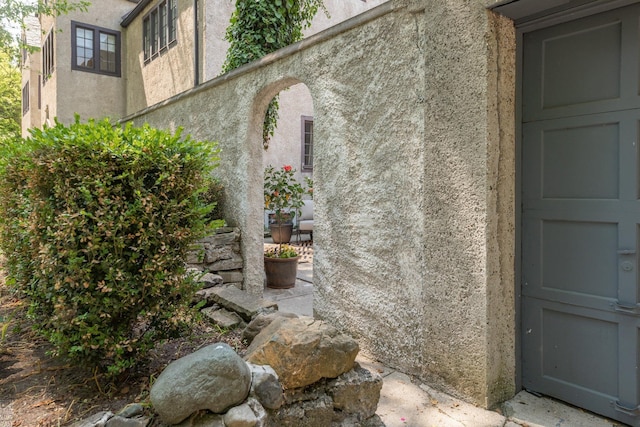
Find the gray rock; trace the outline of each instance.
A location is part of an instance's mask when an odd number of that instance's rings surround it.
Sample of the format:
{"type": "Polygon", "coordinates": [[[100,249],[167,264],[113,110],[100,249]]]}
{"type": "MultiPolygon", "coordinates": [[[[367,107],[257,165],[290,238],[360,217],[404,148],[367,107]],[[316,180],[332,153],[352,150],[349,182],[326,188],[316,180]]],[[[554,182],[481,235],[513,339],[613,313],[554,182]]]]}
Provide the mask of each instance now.
{"type": "Polygon", "coordinates": [[[177,427],[225,427],[222,415],[217,414],[213,414],[205,411],[200,411],[182,422],[174,426],[177,427]]]}
{"type": "Polygon", "coordinates": [[[155,382],[150,391],[150,400],[155,410],[163,421],[170,424],[180,423],[196,411],[206,409],[216,413],[222,413],[231,407],[244,401],[249,392],[251,381],[251,373],[249,367],[235,352],[231,347],[223,343],[218,343],[206,347],[192,354],[177,360],[168,365],[155,382]]]}
{"type": "Polygon", "coordinates": [[[267,424],[268,417],[267,413],[265,409],[260,403],[259,401],[252,397],[250,397],[245,401],[250,407],[253,411],[258,421],[257,422],[256,427],[263,427],[267,424]]]}
{"type": "Polygon", "coordinates": [[[223,283],[233,283],[242,282],[244,278],[242,271],[241,270],[239,271],[221,271],[217,273],[217,274],[221,276],[223,280],[223,283]]]}
{"type": "Polygon", "coordinates": [[[328,382],[327,387],[329,395],[332,397],[334,408],[345,414],[350,414],[355,417],[358,421],[362,421],[371,417],[375,414],[379,400],[383,382],[380,375],[369,371],[356,363],[354,369],[341,375],[337,378],[328,382]]]}
{"type": "Polygon", "coordinates": [[[255,427],[258,422],[258,420],[253,411],[249,405],[245,403],[241,405],[233,407],[226,412],[223,417],[224,421],[226,427],[255,427]]]}
{"type": "Polygon", "coordinates": [[[216,307],[208,307],[201,310],[202,314],[206,317],[210,319],[213,323],[223,328],[231,329],[236,327],[242,323],[242,318],[235,313],[216,307]]]}
{"type": "Polygon", "coordinates": [[[261,313],[256,316],[247,326],[244,330],[242,334],[242,338],[250,344],[257,335],[275,319],[280,317],[295,318],[300,317],[296,314],[292,313],[276,312],[270,313],[261,313]]]}
{"type": "Polygon", "coordinates": [[[203,301],[205,305],[209,306],[215,303],[214,292],[215,288],[207,288],[196,291],[193,298],[193,304],[197,304],[203,301]]]}
{"type": "Polygon", "coordinates": [[[129,418],[116,415],[108,420],[105,427],[147,427],[151,419],[144,417],[139,417],[129,418]]]}
{"type": "Polygon", "coordinates": [[[236,254],[240,252],[240,246],[237,242],[232,244],[223,246],[215,246],[211,244],[205,244],[205,252],[204,263],[210,264],[220,261],[232,259],[236,254]]]}
{"type": "Polygon", "coordinates": [[[199,243],[195,243],[190,246],[185,262],[188,264],[196,264],[204,262],[205,252],[205,248],[204,244],[199,243]]]}
{"type": "Polygon", "coordinates": [[[282,387],[279,381],[276,373],[269,365],[254,365],[249,363],[248,365],[252,374],[252,381],[250,395],[254,396],[261,404],[264,408],[275,409],[281,407],[284,402],[284,397],[282,387]]]}
{"type": "Polygon", "coordinates": [[[292,427],[326,427],[331,426],[334,412],[331,399],[326,395],[324,395],[315,400],[300,402],[272,411],[268,411],[269,415],[268,426],[273,427],[291,426],[292,427]]]}
{"type": "Polygon", "coordinates": [[[211,292],[207,298],[211,298],[215,303],[219,304],[229,310],[238,313],[245,321],[249,321],[263,311],[269,308],[278,305],[274,302],[251,295],[232,286],[223,286],[221,287],[210,288],[211,292]]]}
{"type": "Polygon", "coordinates": [[[377,415],[374,415],[368,419],[363,421],[360,425],[360,427],[385,427],[385,425],[381,418],[376,414],[377,415]]]}
{"type": "Polygon", "coordinates": [[[108,411],[102,411],[91,416],[83,420],[76,422],[70,427],[105,427],[109,419],[113,417],[113,413],[108,411]]]}
{"type": "Polygon", "coordinates": [[[144,410],[144,408],[138,403],[133,403],[127,405],[116,414],[117,415],[126,418],[132,418],[143,414],[144,410]]]}
{"type": "Polygon", "coordinates": [[[336,328],[325,322],[308,317],[290,318],[279,317],[273,321],[257,335],[247,350],[245,360],[251,363],[259,365],[269,365],[275,370],[284,389],[303,387],[314,383],[322,378],[335,378],[352,369],[359,349],[357,342],[352,338],[339,332],[336,328]]]}
{"type": "Polygon", "coordinates": [[[198,241],[200,243],[206,243],[211,244],[217,246],[227,245],[240,240],[240,232],[238,228],[233,229],[226,227],[221,229],[216,230],[216,234],[214,235],[203,238],[198,241]]]}
{"type": "Polygon", "coordinates": [[[223,278],[216,274],[210,273],[206,273],[201,277],[199,278],[198,283],[201,285],[202,289],[205,289],[224,284],[223,283],[223,278]]]}
{"type": "Polygon", "coordinates": [[[233,258],[221,260],[206,265],[207,270],[212,271],[231,270],[235,270],[243,268],[243,259],[241,255],[234,253],[232,257],[233,258]]]}

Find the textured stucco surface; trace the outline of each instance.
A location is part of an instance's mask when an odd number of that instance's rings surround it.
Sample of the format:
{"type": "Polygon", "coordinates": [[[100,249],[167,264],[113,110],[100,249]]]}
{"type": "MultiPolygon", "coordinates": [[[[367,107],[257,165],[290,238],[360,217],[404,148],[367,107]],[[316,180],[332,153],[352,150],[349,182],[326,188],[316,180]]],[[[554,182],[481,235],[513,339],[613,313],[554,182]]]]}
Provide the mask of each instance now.
{"type": "Polygon", "coordinates": [[[263,219],[261,122],[268,102],[281,88],[304,82],[313,99],[315,126],[315,209],[314,308],[317,315],[352,333],[366,353],[406,373],[416,374],[475,403],[488,406],[514,393],[515,385],[513,268],[513,196],[514,192],[513,127],[513,28],[484,9],[489,1],[392,0],[328,36],[309,39],[132,117],[132,121],[167,128],[183,127],[196,138],[220,141],[223,159],[218,172],[228,191],[227,218],[242,229],[242,248],[245,261],[245,288],[254,295],[263,293],[262,228],[263,219]]]}
{"type": "Polygon", "coordinates": [[[56,61],[56,81],[57,89],[51,88],[55,96],[56,111],[50,113],[51,123],[55,115],[63,123],[73,122],[74,114],[80,114],[81,119],[110,117],[116,119],[124,114],[125,110],[124,87],[124,79],[120,77],[108,76],[71,69],[71,48],[72,40],[75,36],[71,34],[71,21],[103,27],[117,31],[122,31],[119,24],[121,17],[131,9],[131,2],[124,0],[120,0],[107,4],[100,2],[92,2],[87,12],[74,12],[70,14],[59,16],[56,20],[57,28],[62,30],[56,34],[56,61]],[[96,94],[100,95],[100,99],[97,103],[96,94]],[[73,98],[73,102],[68,101],[73,98]]]}
{"type": "Polygon", "coordinates": [[[30,81],[30,112],[22,118],[23,136],[28,134],[27,129],[45,124],[53,125],[55,117],[64,124],[74,122],[74,115],[79,114],[82,119],[110,117],[116,119],[125,114],[124,81],[122,77],[108,76],[84,71],[72,70],[72,43],[75,39],[71,31],[71,21],[116,31],[122,31],[119,24],[122,16],[132,8],[132,3],[126,0],[115,0],[107,4],[103,2],[91,2],[86,12],[75,11],[55,17],[41,16],[40,22],[42,44],[52,30],[54,35],[54,63],[53,72],[39,90],[43,77],[42,50],[29,55],[23,67],[23,84],[30,81]]]}
{"type": "Polygon", "coordinates": [[[194,10],[193,1],[177,1],[178,9],[176,43],[169,48],[160,52],[158,56],[145,64],[144,60],[143,43],[143,19],[153,8],[158,6],[158,2],[151,2],[126,29],[126,77],[126,109],[128,113],[134,112],[159,102],[171,95],[182,92],[194,86],[195,76],[195,41],[194,10]]]}

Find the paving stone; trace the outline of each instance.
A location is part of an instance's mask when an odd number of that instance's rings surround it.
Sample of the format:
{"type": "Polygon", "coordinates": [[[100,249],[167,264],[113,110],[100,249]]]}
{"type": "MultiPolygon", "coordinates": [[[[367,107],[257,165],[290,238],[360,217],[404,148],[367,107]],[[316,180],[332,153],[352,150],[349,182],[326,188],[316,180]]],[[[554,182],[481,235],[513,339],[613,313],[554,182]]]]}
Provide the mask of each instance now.
{"type": "Polygon", "coordinates": [[[208,307],[201,310],[201,312],[215,324],[223,328],[229,329],[234,328],[238,326],[242,323],[242,318],[234,312],[230,312],[227,310],[214,307],[208,307]]]}
{"type": "Polygon", "coordinates": [[[228,310],[238,313],[245,321],[249,321],[260,313],[266,309],[277,309],[277,303],[251,295],[233,286],[225,286],[221,287],[211,288],[210,296],[212,300],[228,310]]]}

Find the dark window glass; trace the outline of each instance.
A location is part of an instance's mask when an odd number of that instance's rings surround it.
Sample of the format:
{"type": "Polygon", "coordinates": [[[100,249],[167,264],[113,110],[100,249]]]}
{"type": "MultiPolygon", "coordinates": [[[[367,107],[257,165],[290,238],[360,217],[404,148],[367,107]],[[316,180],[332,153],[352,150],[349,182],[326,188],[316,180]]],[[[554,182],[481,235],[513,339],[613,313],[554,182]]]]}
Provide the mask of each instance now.
{"type": "Polygon", "coordinates": [[[302,117],[302,170],[313,170],[313,117],[303,116],[302,117]]]}
{"type": "Polygon", "coordinates": [[[172,46],[176,39],[177,11],[177,4],[176,0],[164,0],[159,2],[157,6],[149,12],[143,20],[143,40],[144,62],[148,62],[156,57],[158,53],[172,46]]]}
{"type": "Polygon", "coordinates": [[[49,79],[54,71],[54,49],[53,30],[47,36],[43,45],[42,50],[42,62],[43,84],[49,79]]]}
{"type": "Polygon", "coordinates": [[[72,69],[116,76],[120,77],[120,71],[121,67],[120,60],[120,33],[115,31],[86,24],[82,24],[72,21],[72,34],[74,34],[74,38],[72,42],[72,69]]]}
{"type": "Polygon", "coordinates": [[[167,29],[168,31],[167,22],[168,15],[167,2],[165,1],[160,3],[159,8],[159,45],[160,49],[166,48],[167,43],[167,29]]]}
{"type": "Polygon", "coordinates": [[[151,56],[154,56],[158,51],[158,11],[156,8],[151,14],[151,32],[152,30],[151,39],[151,56]]]}
{"type": "Polygon", "coordinates": [[[177,4],[176,0],[169,0],[169,43],[176,41],[177,14],[177,4]]]}
{"type": "Polygon", "coordinates": [[[28,81],[22,89],[22,110],[24,116],[29,110],[29,83],[28,81]]]}

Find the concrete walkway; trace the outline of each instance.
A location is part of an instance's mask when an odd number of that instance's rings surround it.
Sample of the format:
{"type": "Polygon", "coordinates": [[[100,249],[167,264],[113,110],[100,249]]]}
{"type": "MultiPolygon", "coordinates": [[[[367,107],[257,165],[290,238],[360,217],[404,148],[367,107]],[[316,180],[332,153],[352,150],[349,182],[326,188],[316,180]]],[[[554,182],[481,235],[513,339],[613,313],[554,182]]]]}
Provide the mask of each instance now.
{"type": "MultiPolygon", "coordinates": [[[[562,427],[609,427],[623,425],[545,397],[537,397],[523,390],[512,399],[502,404],[499,410],[491,411],[476,407],[438,391],[400,372],[394,370],[360,354],[356,360],[363,366],[373,372],[378,372],[383,378],[383,386],[377,412],[387,427],[562,427]]],[[[312,262],[300,262],[298,270],[298,279],[294,288],[281,290],[265,288],[264,298],[277,301],[280,311],[291,312],[302,315],[313,316],[313,269],[312,262]]]]}

